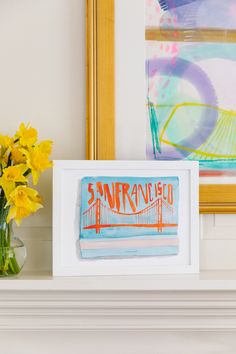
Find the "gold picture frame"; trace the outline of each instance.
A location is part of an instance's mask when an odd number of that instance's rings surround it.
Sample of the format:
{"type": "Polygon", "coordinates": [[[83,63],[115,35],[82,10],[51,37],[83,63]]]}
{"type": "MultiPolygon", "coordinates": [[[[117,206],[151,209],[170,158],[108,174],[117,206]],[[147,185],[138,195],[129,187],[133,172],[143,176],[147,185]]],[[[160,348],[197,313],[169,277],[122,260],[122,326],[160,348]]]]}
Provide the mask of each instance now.
{"type": "MultiPolygon", "coordinates": [[[[87,129],[87,159],[96,160],[115,160],[115,56],[114,44],[115,36],[115,31],[114,0],[87,0],[87,23],[86,34],[87,72],[87,100],[86,105],[87,111],[86,115],[87,129]]],[[[221,214],[228,213],[236,213],[236,184],[207,184],[209,185],[200,184],[200,213],[217,213],[221,214]]]]}

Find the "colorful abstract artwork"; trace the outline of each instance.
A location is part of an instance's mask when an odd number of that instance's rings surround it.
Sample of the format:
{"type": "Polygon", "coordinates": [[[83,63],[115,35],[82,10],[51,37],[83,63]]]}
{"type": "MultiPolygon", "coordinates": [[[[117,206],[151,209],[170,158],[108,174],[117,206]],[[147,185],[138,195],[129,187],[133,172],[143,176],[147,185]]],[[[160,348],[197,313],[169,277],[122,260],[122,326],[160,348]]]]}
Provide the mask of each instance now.
{"type": "Polygon", "coordinates": [[[235,92],[236,72],[236,0],[146,0],[146,70],[147,92],[147,158],[161,160],[196,160],[200,162],[201,176],[225,176],[236,175],[236,96],[235,92]]]}
{"type": "Polygon", "coordinates": [[[168,177],[106,177],[83,177],[81,184],[80,229],[79,241],[81,258],[85,259],[108,258],[116,258],[173,256],[179,253],[178,225],[179,223],[179,178],[174,176],[168,177]]]}

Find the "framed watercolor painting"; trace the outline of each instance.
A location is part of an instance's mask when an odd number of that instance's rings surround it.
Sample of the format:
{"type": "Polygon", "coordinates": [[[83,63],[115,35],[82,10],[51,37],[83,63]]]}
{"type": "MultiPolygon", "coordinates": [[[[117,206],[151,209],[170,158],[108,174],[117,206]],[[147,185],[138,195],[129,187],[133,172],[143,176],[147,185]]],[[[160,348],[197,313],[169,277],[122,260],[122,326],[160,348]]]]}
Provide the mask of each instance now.
{"type": "Polygon", "coordinates": [[[234,90],[236,79],[236,13],[234,0],[207,0],[87,0],[87,157],[91,159],[130,159],[198,161],[200,166],[200,213],[236,213],[236,101],[234,90]]]}
{"type": "Polygon", "coordinates": [[[199,272],[199,242],[198,225],[199,221],[198,206],[198,177],[199,171],[197,162],[111,161],[55,161],[54,165],[53,214],[53,274],[57,276],[102,275],[181,273],[199,272]]]}

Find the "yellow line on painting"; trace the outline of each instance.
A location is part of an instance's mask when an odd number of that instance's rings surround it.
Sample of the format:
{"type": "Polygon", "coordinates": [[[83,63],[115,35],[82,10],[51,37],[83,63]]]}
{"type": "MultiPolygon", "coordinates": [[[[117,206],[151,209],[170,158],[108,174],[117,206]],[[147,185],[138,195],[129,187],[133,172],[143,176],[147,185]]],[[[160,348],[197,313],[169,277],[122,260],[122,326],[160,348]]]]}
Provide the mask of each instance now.
{"type": "MultiPolygon", "coordinates": [[[[207,104],[199,103],[198,103],[187,102],[183,103],[175,105],[170,115],[164,125],[160,135],[160,138],[161,140],[167,128],[177,109],[184,107],[188,107],[192,106],[201,107],[211,108],[217,110],[219,111],[217,112],[223,112],[223,113],[227,112],[229,115],[229,113],[232,115],[236,115],[236,111],[229,111],[222,109],[218,108],[218,107],[207,104]]],[[[153,106],[157,108],[160,107],[168,107],[168,105],[162,105],[157,104],[153,106]]]]}
{"type": "Polygon", "coordinates": [[[216,157],[228,159],[232,158],[232,159],[236,158],[236,155],[225,155],[210,153],[206,153],[202,151],[193,149],[191,148],[185,147],[179,144],[173,143],[164,139],[161,139],[161,142],[165,143],[165,144],[173,146],[186,151],[192,152],[197,154],[202,155],[209,157],[216,157]]]}
{"type": "MultiPolygon", "coordinates": [[[[226,112],[231,114],[235,114],[236,116],[236,111],[232,110],[228,110],[220,108],[219,107],[204,103],[192,102],[182,102],[184,103],[177,104],[174,106],[174,110],[176,107],[178,108],[190,106],[202,107],[211,108],[219,111],[226,112]]],[[[156,108],[161,107],[171,107],[174,105],[164,104],[154,104],[152,105],[156,108]]],[[[147,104],[148,106],[148,103],[147,104]]]]}

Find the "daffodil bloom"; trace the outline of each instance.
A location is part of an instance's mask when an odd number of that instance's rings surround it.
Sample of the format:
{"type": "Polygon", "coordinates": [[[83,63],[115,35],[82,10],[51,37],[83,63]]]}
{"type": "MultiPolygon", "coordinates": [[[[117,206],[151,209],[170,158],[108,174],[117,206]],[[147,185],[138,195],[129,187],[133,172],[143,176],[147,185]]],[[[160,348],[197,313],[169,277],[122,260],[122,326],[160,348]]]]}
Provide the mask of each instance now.
{"type": "Polygon", "coordinates": [[[49,156],[51,154],[52,150],[52,146],[53,142],[49,140],[45,140],[43,141],[39,144],[38,145],[42,153],[44,153],[48,155],[49,156]]]}
{"type": "Polygon", "coordinates": [[[26,164],[21,164],[13,166],[6,167],[8,168],[3,169],[3,173],[1,177],[0,178],[0,185],[3,189],[6,196],[8,199],[9,194],[15,189],[16,185],[16,183],[23,183],[27,182],[27,178],[24,175],[28,168],[26,164]]]}
{"type": "MultiPolygon", "coordinates": [[[[37,184],[40,174],[44,171],[52,166],[52,161],[48,160],[52,149],[52,142],[46,140],[39,143],[37,142],[38,136],[37,130],[33,128],[30,124],[21,123],[14,137],[0,135],[0,186],[1,196],[3,195],[4,204],[6,199],[5,212],[8,213],[7,222],[9,222],[14,218],[19,225],[22,219],[42,208],[41,200],[37,191],[28,187],[29,180],[29,176],[32,175],[33,183],[37,184]]],[[[1,205],[0,207],[4,210],[4,205],[1,205]]],[[[4,215],[0,213],[3,218],[4,215]]]]}
{"type": "Polygon", "coordinates": [[[42,141],[41,143],[35,146],[28,150],[22,148],[22,152],[26,155],[27,159],[27,161],[26,162],[32,173],[32,175],[34,186],[38,183],[39,176],[41,172],[45,171],[47,169],[52,167],[52,161],[49,160],[49,156],[51,152],[52,148],[52,141],[42,141]]]}
{"type": "Polygon", "coordinates": [[[7,150],[8,148],[12,146],[14,142],[13,138],[12,138],[8,136],[6,136],[0,135],[0,143],[1,149],[7,150]]]}
{"type": "Polygon", "coordinates": [[[4,168],[7,165],[10,151],[12,146],[14,142],[13,138],[6,136],[0,135],[0,156],[1,162],[4,168]]]}
{"type": "Polygon", "coordinates": [[[37,211],[38,210],[43,207],[41,203],[41,199],[37,191],[31,188],[27,187],[23,185],[19,185],[21,186],[16,187],[9,196],[7,205],[5,206],[10,206],[10,209],[8,214],[7,221],[9,223],[11,219],[15,219],[16,222],[19,226],[23,218],[24,218],[37,211]]]}
{"type": "Polygon", "coordinates": [[[25,163],[26,161],[26,156],[22,153],[18,147],[15,147],[11,148],[11,158],[14,164],[18,164],[25,163]]]}
{"type": "Polygon", "coordinates": [[[29,125],[25,125],[24,123],[21,123],[21,124],[18,131],[17,132],[15,137],[17,141],[18,138],[20,143],[23,147],[27,147],[29,148],[33,146],[36,143],[38,135],[37,130],[32,127],[28,124],[29,125]]]}

